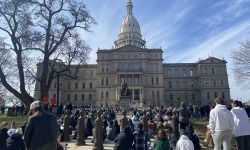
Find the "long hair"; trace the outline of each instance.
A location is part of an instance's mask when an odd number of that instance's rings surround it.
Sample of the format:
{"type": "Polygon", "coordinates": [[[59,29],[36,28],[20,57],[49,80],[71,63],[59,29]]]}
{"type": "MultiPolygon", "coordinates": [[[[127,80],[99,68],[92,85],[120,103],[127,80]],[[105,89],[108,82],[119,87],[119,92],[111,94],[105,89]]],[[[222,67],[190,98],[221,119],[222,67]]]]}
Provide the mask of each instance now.
{"type": "Polygon", "coordinates": [[[158,140],[162,140],[166,139],[166,133],[164,129],[160,129],[158,132],[157,137],[158,140]]]}

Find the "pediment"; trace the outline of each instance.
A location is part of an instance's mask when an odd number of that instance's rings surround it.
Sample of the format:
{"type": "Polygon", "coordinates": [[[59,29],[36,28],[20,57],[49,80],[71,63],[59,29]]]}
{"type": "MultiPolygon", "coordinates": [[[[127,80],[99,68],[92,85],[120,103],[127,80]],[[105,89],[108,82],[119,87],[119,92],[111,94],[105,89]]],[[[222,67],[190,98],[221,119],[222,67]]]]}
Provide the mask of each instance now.
{"type": "Polygon", "coordinates": [[[214,64],[219,63],[228,63],[224,60],[222,60],[214,57],[210,57],[204,60],[200,60],[198,63],[203,64],[207,64],[216,63],[214,64]]]}

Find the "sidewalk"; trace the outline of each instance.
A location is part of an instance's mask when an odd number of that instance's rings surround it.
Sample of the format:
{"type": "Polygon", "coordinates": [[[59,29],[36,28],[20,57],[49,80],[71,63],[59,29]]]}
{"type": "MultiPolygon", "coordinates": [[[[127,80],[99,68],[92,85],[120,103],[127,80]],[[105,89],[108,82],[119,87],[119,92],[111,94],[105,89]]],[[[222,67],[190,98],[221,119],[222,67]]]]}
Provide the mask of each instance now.
{"type": "MultiPolygon", "coordinates": [[[[74,140],[67,143],[68,144],[67,148],[68,146],[68,150],[92,150],[93,146],[93,142],[92,144],[91,141],[92,137],[89,137],[89,138],[85,140],[86,144],[87,145],[82,146],[78,146],[76,145],[76,141],[74,140]]],[[[105,140],[103,146],[104,146],[104,150],[113,150],[114,143],[113,141],[105,140]]]]}

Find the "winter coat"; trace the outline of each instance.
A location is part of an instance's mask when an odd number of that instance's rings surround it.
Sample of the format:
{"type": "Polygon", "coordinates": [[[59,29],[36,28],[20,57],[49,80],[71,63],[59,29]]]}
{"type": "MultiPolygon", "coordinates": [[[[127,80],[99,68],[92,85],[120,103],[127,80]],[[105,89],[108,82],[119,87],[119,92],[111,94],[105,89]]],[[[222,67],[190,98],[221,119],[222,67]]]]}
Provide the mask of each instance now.
{"type": "Polygon", "coordinates": [[[25,147],[24,142],[22,138],[22,135],[18,134],[12,134],[6,141],[6,149],[9,150],[25,150],[25,147]]]}
{"type": "Polygon", "coordinates": [[[115,145],[114,146],[114,150],[130,150],[132,147],[133,141],[133,137],[134,136],[123,133],[119,133],[121,134],[118,134],[114,141],[115,145]]]}
{"type": "Polygon", "coordinates": [[[0,150],[2,150],[6,149],[6,141],[8,137],[9,137],[7,133],[8,129],[6,128],[4,128],[0,130],[0,150]]]}
{"type": "Polygon", "coordinates": [[[170,150],[170,145],[168,139],[167,138],[163,140],[158,140],[157,138],[154,142],[153,146],[153,150],[170,150]]]}
{"type": "Polygon", "coordinates": [[[191,115],[191,114],[190,110],[188,110],[185,103],[183,101],[180,106],[179,113],[179,122],[182,123],[189,123],[189,119],[191,115]]]}

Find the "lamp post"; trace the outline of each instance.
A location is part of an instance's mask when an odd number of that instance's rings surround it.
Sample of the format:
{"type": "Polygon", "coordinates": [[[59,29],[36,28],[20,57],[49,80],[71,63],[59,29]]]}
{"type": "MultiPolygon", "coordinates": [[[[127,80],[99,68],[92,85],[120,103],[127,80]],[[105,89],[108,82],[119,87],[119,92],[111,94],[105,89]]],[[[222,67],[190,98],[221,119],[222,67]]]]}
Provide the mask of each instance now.
{"type": "Polygon", "coordinates": [[[57,106],[59,106],[59,94],[60,86],[59,83],[60,85],[59,80],[59,72],[55,72],[57,73],[57,106]]]}

